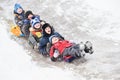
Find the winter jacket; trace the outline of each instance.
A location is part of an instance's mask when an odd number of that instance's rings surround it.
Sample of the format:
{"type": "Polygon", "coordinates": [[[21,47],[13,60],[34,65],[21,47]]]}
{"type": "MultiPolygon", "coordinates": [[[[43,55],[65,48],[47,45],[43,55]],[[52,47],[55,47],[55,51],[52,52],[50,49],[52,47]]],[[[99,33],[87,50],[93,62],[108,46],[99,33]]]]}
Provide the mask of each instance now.
{"type": "MultiPolygon", "coordinates": [[[[26,19],[25,18],[24,23],[22,29],[22,31],[26,37],[27,38],[28,38],[30,33],[29,28],[31,27],[30,20],[26,19]]],[[[38,17],[39,20],[40,18],[40,16],[36,15],[33,17],[38,17]]]]}
{"type": "Polygon", "coordinates": [[[14,11],[15,18],[14,19],[16,24],[20,27],[22,27],[24,23],[25,16],[25,12],[24,11],[20,14],[19,14],[14,11]]]}
{"type": "MultiPolygon", "coordinates": [[[[25,27],[26,26],[30,25],[30,20],[29,19],[25,19],[24,22],[25,27]]],[[[38,15],[34,15],[34,17],[37,17],[40,21],[40,16],[38,15]]]]}
{"type": "Polygon", "coordinates": [[[52,35],[56,35],[61,38],[64,39],[59,33],[55,32],[50,35],[48,36],[45,36],[44,33],[40,40],[39,45],[39,49],[40,53],[44,54],[48,54],[47,50],[46,52],[47,43],[49,43],[49,37],[52,35]]]}
{"type": "Polygon", "coordinates": [[[54,54],[54,50],[58,50],[60,54],[63,54],[63,51],[67,48],[73,45],[73,44],[66,40],[61,40],[57,42],[58,43],[53,44],[50,50],[50,53],[49,54],[51,58],[52,58],[54,54]]]}
{"type": "MultiPolygon", "coordinates": [[[[47,50],[46,51],[47,45],[49,42],[49,37],[52,35],[59,35],[57,36],[63,39],[65,38],[63,37],[59,34],[60,33],[54,32],[54,28],[47,23],[45,23],[42,27],[43,32],[42,33],[42,37],[40,38],[39,45],[39,52],[44,55],[45,54],[49,54],[47,50]],[[51,34],[46,33],[45,30],[45,29],[48,25],[49,26],[51,30],[51,34]]],[[[49,50],[49,49],[48,48],[48,50],[49,50]]]]}
{"type": "Polygon", "coordinates": [[[34,36],[39,38],[42,37],[42,28],[43,24],[42,23],[46,24],[45,23],[45,21],[41,20],[39,21],[40,25],[40,27],[41,28],[37,29],[36,28],[32,26],[31,28],[32,28],[31,34],[34,36]]]}

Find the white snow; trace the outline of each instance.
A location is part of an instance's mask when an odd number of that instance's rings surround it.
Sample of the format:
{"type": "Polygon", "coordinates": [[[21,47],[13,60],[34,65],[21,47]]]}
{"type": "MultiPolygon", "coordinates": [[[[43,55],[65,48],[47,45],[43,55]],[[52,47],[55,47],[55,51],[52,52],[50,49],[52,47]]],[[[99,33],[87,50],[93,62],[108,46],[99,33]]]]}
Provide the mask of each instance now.
{"type": "Polygon", "coordinates": [[[120,36],[119,38],[120,32],[119,33],[120,29],[120,26],[119,28],[120,24],[119,25],[120,21],[120,8],[119,10],[120,4],[119,6],[120,2],[119,0],[86,0],[86,3],[91,7],[93,7],[91,8],[95,10],[91,10],[91,13],[94,15],[90,15],[94,17],[92,18],[90,18],[90,22],[93,21],[95,21],[91,19],[95,19],[97,21],[99,21],[95,26],[94,23],[90,24],[88,23],[84,25],[90,26],[91,24],[91,27],[96,27],[96,29],[91,28],[94,30],[90,32],[92,33],[90,34],[94,34],[98,36],[113,40],[119,42],[120,40],[120,36]],[[96,17],[98,18],[95,18],[96,17]]]}
{"type": "Polygon", "coordinates": [[[1,0],[0,7],[0,18],[1,16],[0,22],[0,26],[3,28],[0,28],[0,80],[53,80],[57,80],[55,79],[62,80],[114,80],[120,80],[120,49],[120,36],[119,38],[120,32],[120,12],[119,7],[120,1],[118,0],[58,0],[35,0],[5,0],[1,0]],[[34,14],[39,14],[43,20],[44,20],[51,24],[56,30],[57,31],[62,34],[65,38],[74,42],[79,42],[83,40],[83,41],[90,40],[93,44],[95,52],[93,55],[87,55],[86,58],[87,61],[85,63],[71,64],[67,64],[61,63],[63,64],[55,63],[56,67],[52,64],[50,62],[50,66],[43,66],[44,64],[48,64],[41,61],[37,61],[41,66],[36,65],[34,60],[30,60],[32,56],[28,55],[26,51],[24,50],[22,45],[20,45],[15,41],[10,39],[7,29],[9,27],[8,22],[13,20],[13,4],[17,2],[20,3],[26,11],[27,10],[32,10],[34,14]],[[56,66],[60,66],[59,68],[56,66]]]}
{"type": "Polygon", "coordinates": [[[58,68],[54,66],[43,67],[39,67],[34,64],[34,62],[31,62],[31,56],[27,55],[26,51],[24,50],[22,46],[21,46],[16,42],[10,39],[10,37],[7,31],[7,27],[10,25],[6,25],[8,24],[3,20],[4,21],[1,21],[0,25],[2,28],[0,30],[0,80],[79,80],[79,78],[76,78],[72,73],[72,72],[58,68]]]}

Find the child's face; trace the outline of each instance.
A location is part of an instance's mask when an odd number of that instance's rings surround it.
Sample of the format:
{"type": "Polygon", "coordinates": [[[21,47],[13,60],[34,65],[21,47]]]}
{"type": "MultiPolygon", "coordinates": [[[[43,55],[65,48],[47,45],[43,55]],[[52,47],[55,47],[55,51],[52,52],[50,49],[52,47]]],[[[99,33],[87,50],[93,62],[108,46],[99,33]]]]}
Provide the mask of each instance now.
{"type": "Polygon", "coordinates": [[[21,14],[23,11],[21,8],[18,8],[17,11],[17,13],[21,14]]]}
{"type": "Polygon", "coordinates": [[[29,20],[31,20],[33,16],[32,14],[29,14],[28,17],[29,20]]]}
{"type": "Polygon", "coordinates": [[[51,34],[51,28],[49,26],[45,28],[45,31],[47,34],[51,34]]]}
{"type": "Polygon", "coordinates": [[[57,37],[53,37],[52,40],[52,44],[53,44],[59,41],[59,38],[57,37]]]}
{"type": "Polygon", "coordinates": [[[41,27],[40,23],[37,23],[33,26],[37,29],[39,29],[41,27]]]}

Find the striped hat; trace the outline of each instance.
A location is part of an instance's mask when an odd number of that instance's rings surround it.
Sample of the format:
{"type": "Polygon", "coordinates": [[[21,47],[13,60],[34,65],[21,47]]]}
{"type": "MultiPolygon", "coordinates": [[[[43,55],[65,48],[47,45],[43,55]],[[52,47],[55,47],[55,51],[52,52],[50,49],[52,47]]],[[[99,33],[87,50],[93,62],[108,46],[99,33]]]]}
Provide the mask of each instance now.
{"type": "Polygon", "coordinates": [[[31,25],[33,28],[36,23],[40,23],[40,21],[36,16],[35,18],[31,20],[31,25]]]}

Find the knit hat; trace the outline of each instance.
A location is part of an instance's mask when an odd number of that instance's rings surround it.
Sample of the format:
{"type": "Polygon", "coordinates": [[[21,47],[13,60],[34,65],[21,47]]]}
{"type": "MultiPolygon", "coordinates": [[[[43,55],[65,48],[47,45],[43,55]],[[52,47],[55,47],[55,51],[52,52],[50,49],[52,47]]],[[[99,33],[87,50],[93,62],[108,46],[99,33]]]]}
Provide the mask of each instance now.
{"type": "Polygon", "coordinates": [[[16,13],[19,8],[23,9],[20,4],[17,4],[17,2],[14,6],[14,10],[16,13]]]}
{"type": "Polygon", "coordinates": [[[31,25],[33,28],[36,23],[40,23],[40,21],[36,16],[35,18],[31,20],[31,25]]]}
{"type": "Polygon", "coordinates": [[[49,37],[49,42],[52,43],[52,38],[55,37],[59,37],[57,35],[53,35],[49,37]]]}
{"type": "Polygon", "coordinates": [[[48,37],[50,37],[52,33],[53,34],[54,33],[54,29],[49,23],[45,23],[42,27],[42,30],[43,36],[48,37]],[[45,30],[48,26],[51,30],[51,33],[49,35],[45,30]]]}
{"type": "Polygon", "coordinates": [[[25,14],[25,18],[29,18],[28,17],[31,13],[33,15],[32,11],[28,10],[25,14]]]}
{"type": "Polygon", "coordinates": [[[52,27],[47,23],[45,23],[42,27],[43,32],[44,31],[46,27],[49,27],[47,26],[52,27]]]}

